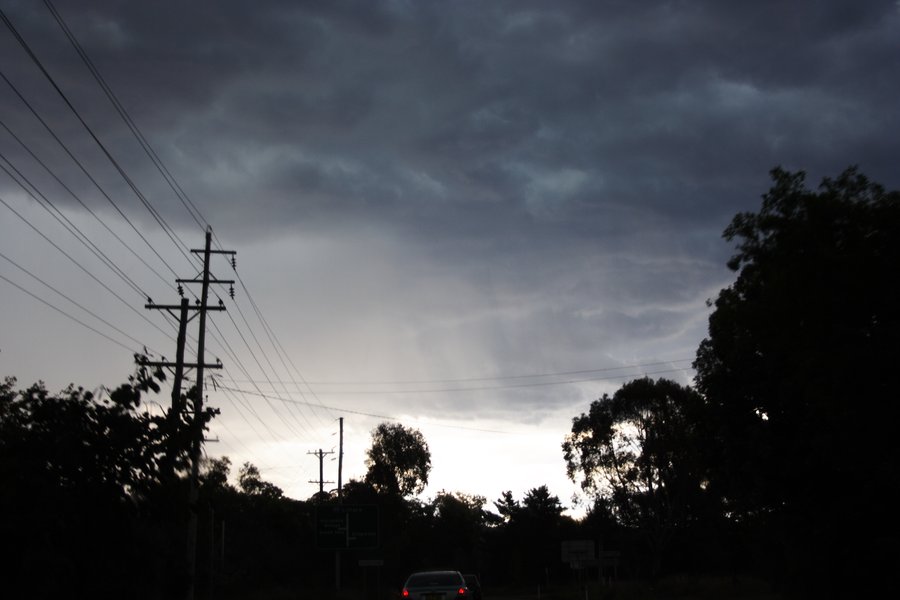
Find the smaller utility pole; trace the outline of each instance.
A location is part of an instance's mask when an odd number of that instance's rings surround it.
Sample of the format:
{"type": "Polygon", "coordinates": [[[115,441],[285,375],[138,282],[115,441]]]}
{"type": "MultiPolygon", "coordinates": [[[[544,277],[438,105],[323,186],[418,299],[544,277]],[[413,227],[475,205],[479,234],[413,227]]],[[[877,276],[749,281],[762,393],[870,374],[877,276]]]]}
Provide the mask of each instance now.
{"type": "MultiPolygon", "coordinates": [[[[339,417],[339,439],[338,462],[338,487],[337,489],[339,506],[342,505],[342,469],[343,447],[343,417],[339,417]]],[[[335,549],[335,571],[336,591],[340,593],[341,587],[341,558],[340,549],[335,549]]]]}
{"type": "MultiPolygon", "coordinates": [[[[306,454],[311,454],[319,457],[319,477],[318,481],[320,494],[324,493],[324,484],[328,483],[329,484],[334,482],[328,481],[324,481],[323,468],[323,460],[325,455],[331,454],[335,453],[333,451],[325,452],[321,449],[319,449],[318,452],[309,452],[306,454]]],[[[316,483],[316,481],[310,481],[310,483],[316,483]]]]}
{"type": "Polygon", "coordinates": [[[339,417],[339,440],[338,463],[338,489],[337,487],[339,503],[342,499],[342,470],[343,448],[343,417],[339,417]]]}

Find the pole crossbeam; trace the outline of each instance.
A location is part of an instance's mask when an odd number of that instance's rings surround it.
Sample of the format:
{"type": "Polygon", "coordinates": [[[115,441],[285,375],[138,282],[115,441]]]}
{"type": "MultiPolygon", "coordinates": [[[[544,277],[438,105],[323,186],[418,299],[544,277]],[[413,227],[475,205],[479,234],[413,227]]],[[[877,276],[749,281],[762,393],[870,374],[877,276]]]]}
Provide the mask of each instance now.
{"type": "MultiPolygon", "coordinates": [[[[183,279],[180,278],[175,280],[177,284],[178,283],[194,283],[203,284],[205,279],[201,278],[183,279]]],[[[228,284],[233,285],[235,282],[235,280],[229,280],[209,279],[209,280],[204,283],[208,284],[228,284]]]]}
{"type": "MultiPolygon", "coordinates": [[[[196,369],[201,367],[199,364],[193,363],[186,363],[159,361],[141,361],[138,363],[142,366],[170,368],[176,368],[180,367],[186,369],[196,369]]],[[[223,368],[221,361],[216,363],[209,363],[203,364],[202,367],[206,368],[214,369],[223,368]]]]}
{"type": "MultiPolygon", "coordinates": [[[[188,305],[188,310],[197,311],[203,310],[222,311],[226,310],[225,306],[215,305],[209,305],[205,307],[198,306],[192,306],[188,305]]],[[[145,308],[149,309],[168,310],[179,310],[181,305],[169,305],[149,304],[145,304],[145,308]]]]}
{"type": "Polygon", "coordinates": [[[235,255],[237,251],[223,250],[213,250],[208,247],[204,249],[191,249],[190,252],[198,254],[222,254],[235,255]]]}

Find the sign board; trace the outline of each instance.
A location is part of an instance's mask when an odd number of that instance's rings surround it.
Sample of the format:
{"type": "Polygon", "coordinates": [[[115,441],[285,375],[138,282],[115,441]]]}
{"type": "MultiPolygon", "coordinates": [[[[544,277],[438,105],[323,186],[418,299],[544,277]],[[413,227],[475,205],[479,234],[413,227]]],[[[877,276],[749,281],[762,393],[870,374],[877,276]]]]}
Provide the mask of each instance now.
{"type": "Polygon", "coordinates": [[[360,567],[381,567],[385,564],[383,559],[362,559],[358,561],[360,567]]]}
{"type": "Polygon", "coordinates": [[[600,565],[605,567],[609,566],[613,567],[617,567],[619,564],[621,553],[620,551],[601,551],[600,556],[600,565]]]}
{"type": "Polygon", "coordinates": [[[378,546],[378,508],[374,505],[332,505],[316,507],[316,534],[318,548],[335,549],[358,548],[373,548],[378,546]]]}
{"type": "Polygon", "coordinates": [[[583,564],[596,558],[595,549],[595,544],[593,540],[566,540],[561,543],[561,557],[563,562],[583,564]]]}

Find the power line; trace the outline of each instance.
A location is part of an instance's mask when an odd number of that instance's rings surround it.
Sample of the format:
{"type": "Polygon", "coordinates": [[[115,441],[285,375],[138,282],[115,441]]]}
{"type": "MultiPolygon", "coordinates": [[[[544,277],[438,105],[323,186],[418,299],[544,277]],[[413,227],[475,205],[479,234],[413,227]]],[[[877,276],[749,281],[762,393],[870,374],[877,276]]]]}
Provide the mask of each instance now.
{"type": "Polygon", "coordinates": [[[141,296],[146,297],[146,293],[113,261],[95,244],[45,195],[17,168],[12,164],[4,154],[0,151],[0,159],[14,171],[15,175],[4,165],[0,163],[0,168],[64,228],[137,293],[141,296]]]}
{"type": "Polygon", "coordinates": [[[684,372],[684,368],[678,369],[666,369],[649,372],[625,374],[601,377],[593,377],[546,382],[535,382],[489,386],[445,388],[434,388],[391,390],[343,390],[319,391],[318,394],[339,395],[408,394],[447,393],[472,392],[535,387],[543,387],[619,379],[679,372],[684,372]]]}
{"type": "MultiPolygon", "coordinates": [[[[276,351],[286,371],[290,374],[290,370],[285,363],[286,357],[294,372],[308,392],[317,402],[318,400],[315,391],[310,387],[301,373],[280,342],[274,330],[269,325],[239,273],[234,265],[232,265],[236,277],[262,325],[269,339],[276,351]]],[[[297,392],[305,399],[306,393],[297,381],[289,381],[297,388],[297,392]]],[[[314,409],[313,413],[319,419],[321,425],[321,419],[318,414],[314,409]]]]}
{"type": "Polygon", "coordinates": [[[74,258],[35,226],[31,222],[12,207],[0,196],[0,204],[2,204],[39,235],[73,263],[81,270],[105,289],[114,297],[138,315],[153,327],[165,335],[171,337],[170,333],[164,331],[124,299],[74,258]]]}
{"type": "Polygon", "coordinates": [[[23,267],[0,251],[0,258],[2,258],[24,273],[32,278],[74,305],[117,332],[126,337],[140,346],[147,346],[140,341],[133,337],[82,305],[40,278],[24,267],[23,267]]]}
{"type": "Polygon", "coordinates": [[[179,238],[143,194],[85,120],[56,82],[33,51],[2,10],[0,8],[0,18],[32,61],[37,67],[86,131],[141,202],[189,263],[193,262],[189,255],[184,250],[188,247],[179,238]]]}
{"type": "MultiPolygon", "coordinates": [[[[243,362],[238,356],[214,321],[212,323],[213,328],[218,334],[219,341],[224,344],[223,350],[246,377],[250,377],[246,367],[243,362]]],[[[283,441],[288,441],[270,429],[264,420],[259,415],[249,402],[243,405],[273,436],[278,438],[283,441]]],[[[297,432],[293,431],[290,426],[274,405],[267,400],[266,402],[270,409],[286,427],[290,430],[293,435],[297,435],[297,432]]],[[[225,389],[214,379],[214,386],[218,389],[225,389]]],[[[262,391],[257,384],[253,384],[261,396],[262,391]]],[[[222,370],[227,374],[230,371],[226,368],[222,370]]],[[[212,339],[218,339],[214,335],[212,339]]]]}
{"type": "Polygon", "coordinates": [[[107,83],[65,21],[50,0],[44,0],[44,3],[66,36],[73,47],[116,110],[153,163],[194,220],[203,229],[207,229],[209,225],[158,156],[124,106],[107,83]]]}
{"type": "MultiPolygon", "coordinates": [[[[246,338],[229,312],[227,313],[240,337],[244,343],[248,351],[255,361],[260,369],[267,378],[270,386],[274,389],[274,385],[266,374],[261,364],[249,344],[246,338]]],[[[291,432],[296,435],[303,437],[302,433],[294,429],[283,417],[282,420],[291,432]]],[[[260,395],[269,403],[269,396],[263,395],[260,391],[260,395]]],[[[294,417],[295,421],[304,429],[306,428],[294,417]]],[[[276,409],[272,406],[272,410],[278,414],[276,409]]],[[[280,396],[278,399],[281,400],[280,396]]]]}
{"type": "MultiPolygon", "coordinates": [[[[231,362],[237,366],[245,376],[249,378],[247,367],[234,350],[214,321],[213,328],[218,335],[211,336],[222,345],[222,349],[231,362]]],[[[255,432],[259,433],[243,415],[237,405],[239,403],[260,422],[273,438],[277,438],[281,441],[289,441],[271,429],[249,401],[242,402],[236,398],[229,399],[235,407],[239,416],[247,422],[255,432]]],[[[266,403],[269,408],[293,435],[297,435],[278,410],[276,406],[267,400],[266,403]]],[[[228,395],[233,393],[219,385],[220,380],[213,378],[213,384],[216,389],[220,389],[228,395]]],[[[260,395],[264,394],[257,384],[253,384],[260,395]]],[[[227,367],[222,370],[227,376],[232,377],[227,367]]]]}
{"type": "MultiPolygon", "coordinates": [[[[323,405],[315,405],[307,402],[271,396],[261,393],[256,393],[251,391],[219,385],[219,389],[229,390],[234,392],[255,395],[276,400],[287,403],[301,404],[325,408],[339,412],[352,414],[400,422],[402,420],[395,417],[336,407],[323,405]]],[[[452,425],[437,423],[432,423],[434,426],[457,429],[489,433],[506,434],[511,434],[512,432],[452,425]]]]}
{"type": "MultiPolygon", "coordinates": [[[[639,369],[656,366],[667,365],[681,362],[694,361],[693,357],[663,361],[602,368],[527,374],[484,376],[455,378],[400,380],[339,381],[326,381],[304,380],[305,385],[336,385],[359,386],[434,384],[513,380],[522,379],[531,379],[577,375],[592,373],[608,373],[616,371],[639,369]]],[[[523,385],[550,385],[574,383],[588,381],[603,380],[603,377],[572,380],[545,382],[537,382],[523,385]]],[[[459,390],[464,391],[472,389],[479,390],[483,388],[454,388],[449,390],[434,390],[438,391],[452,391],[459,390]]],[[[665,371],[654,371],[654,373],[674,372],[684,370],[675,368],[665,371]]],[[[320,390],[319,393],[346,393],[335,391],[324,391],[320,390]]],[[[627,377],[633,375],[617,375],[609,378],[627,377]]],[[[370,393],[393,393],[373,391],[370,393]]],[[[523,387],[517,384],[508,387],[523,387]]]]}
{"type": "MultiPolygon", "coordinates": [[[[238,413],[257,435],[264,439],[268,440],[275,439],[282,442],[289,443],[290,441],[272,429],[269,425],[258,413],[249,402],[243,403],[238,400],[236,394],[240,394],[245,397],[249,392],[225,387],[217,384],[216,388],[225,392],[226,398],[230,400],[237,410],[237,404],[242,404],[247,411],[255,417],[269,434],[269,437],[262,436],[249,420],[244,417],[238,409],[238,413]],[[229,398],[229,394],[233,395],[233,398],[229,398]]],[[[277,415],[278,413],[270,403],[269,406],[277,415]]],[[[258,395],[262,396],[262,392],[258,395]]],[[[280,420],[284,423],[284,419],[280,420]]]]}
{"type": "MultiPolygon", "coordinates": [[[[267,438],[258,430],[256,428],[250,420],[246,418],[241,410],[238,406],[239,402],[236,398],[232,398],[236,395],[229,390],[223,389],[224,396],[233,406],[237,415],[245,422],[260,439],[270,439],[276,437],[275,433],[270,428],[269,431],[271,438],[267,438]]],[[[263,425],[267,427],[266,423],[255,412],[250,406],[245,405],[245,409],[256,417],[263,425]]]]}
{"type": "Polygon", "coordinates": [[[89,325],[37,295],[28,290],[4,276],[0,273],[0,279],[2,279],[11,285],[57,312],[82,326],[103,337],[115,344],[133,353],[138,351],[89,325]]]}
{"type": "MultiPolygon", "coordinates": [[[[0,119],[0,124],[12,138],[16,140],[19,144],[32,158],[36,162],[94,218],[99,223],[134,256],[161,280],[171,287],[171,283],[160,274],[142,257],[127,243],[106,224],[72,189],[61,180],[57,174],[53,172],[48,165],[35,154],[33,150],[0,119]]],[[[12,166],[9,160],[5,158],[3,159],[12,166]]],[[[61,213],[54,205],[54,209],[61,213]]],[[[147,295],[142,292],[143,297],[147,295]]]]}
{"type": "MultiPolygon", "coordinates": [[[[290,394],[283,380],[278,377],[277,371],[260,343],[249,322],[241,309],[239,304],[235,301],[234,305],[246,326],[249,332],[276,379],[280,384],[285,394],[290,394]]],[[[273,391],[275,390],[275,386],[272,381],[265,372],[258,360],[256,360],[273,391]]],[[[313,426],[304,413],[298,409],[300,415],[308,427],[312,430],[313,426]]]]}
{"type": "Polygon", "coordinates": [[[145,244],[173,274],[177,275],[177,273],[162,256],[118,205],[83,164],[53,130],[13,83],[8,79],[1,69],[0,76],[4,81],[26,106],[32,114],[88,179],[98,190],[109,203],[145,244]]]}

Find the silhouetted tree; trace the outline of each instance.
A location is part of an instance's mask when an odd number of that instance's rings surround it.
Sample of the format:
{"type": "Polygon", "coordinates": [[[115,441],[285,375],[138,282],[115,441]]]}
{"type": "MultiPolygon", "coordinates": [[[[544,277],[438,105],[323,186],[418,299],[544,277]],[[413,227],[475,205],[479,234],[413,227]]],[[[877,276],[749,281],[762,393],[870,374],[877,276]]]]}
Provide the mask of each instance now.
{"type": "Polygon", "coordinates": [[[233,487],[228,482],[231,466],[231,460],[226,456],[216,458],[208,458],[204,460],[200,474],[201,489],[233,490],[233,487]]]}
{"type": "Polygon", "coordinates": [[[532,520],[545,522],[556,525],[561,516],[564,509],[558,497],[550,493],[549,488],[545,485],[527,490],[520,507],[520,511],[517,516],[520,519],[527,518],[532,520]]]}
{"type": "Polygon", "coordinates": [[[431,466],[431,455],[427,444],[422,434],[418,430],[398,424],[381,423],[372,433],[372,444],[366,453],[367,472],[364,481],[382,492],[399,495],[404,497],[420,493],[427,484],[431,466]]]}
{"type": "Polygon", "coordinates": [[[484,544],[484,530],[490,517],[488,512],[484,510],[486,499],[482,496],[442,491],[433,499],[433,534],[435,539],[443,542],[434,546],[434,564],[443,564],[454,565],[459,569],[472,571],[478,569],[484,544]]]}
{"type": "Polygon", "coordinates": [[[238,479],[239,489],[246,494],[253,496],[257,496],[269,499],[279,499],[283,497],[283,491],[277,486],[262,479],[259,469],[254,465],[246,461],[239,470],[238,479]]]}
{"type": "Polygon", "coordinates": [[[196,597],[207,597],[209,575],[214,575],[216,597],[241,598],[253,595],[265,596],[275,589],[302,587],[307,590],[326,588],[327,578],[321,576],[333,561],[315,545],[315,504],[286,498],[279,487],[263,479],[258,468],[250,463],[244,463],[238,471],[238,487],[232,486],[228,481],[231,461],[227,456],[205,460],[201,474],[201,491],[200,547],[204,549],[197,558],[201,582],[196,597]]]}
{"type": "MultiPolygon", "coordinates": [[[[171,443],[189,423],[173,423],[163,416],[151,414],[142,404],[145,394],[159,391],[160,372],[140,366],[124,385],[97,394],[71,385],[58,394],[50,394],[41,383],[17,392],[14,379],[6,378],[0,388],[0,528],[5,546],[16,549],[16,555],[3,563],[7,588],[13,590],[18,583],[27,584],[31,598],[63,594],[76,597],[141,597],[172,593],[177,587],[178,558],[183,547],[172,538],[180,516],[170,501],[181,489],[180,482],[167,476],[165,457],[187,457],[188,447],[171,443]]],[[[200,428],[214,415],[212,411],[201,414],[200,428]]]]}
{"type": "Polygon", "coordinates": [[[492,529],[493,548],[494,558],[503,562],[498,568],[505,570],[514,582],[526,581],[530,584],[545,585],[552,571],[561,565],[560,552],[560,543],[572,521],[562,515],[564,508],[558,498],[550,493],[546,484],[527,491],[521,502],[515,499],[511,491],[504,491],[499,499],[494,501],[501,522],[492,529]]]}
{"type": "Polygon", "coordinates": [[[498,512],[503,523],[510,523],[517,514],[521,507],[518,501],[513,496],[512,492],[508,490],[501,493],[501,497],[493,502],[498,512]]]}
{"type": "Polygon", "coordinates": [[[704,407],[702,397],[692,389],[664,379],[655,381],[645,378],[628,382],[612,396],[605,395],[591,404],[589,412],[573,419],[572,430],[562,445],[569,477],[574,481],[581,479],[582,489],[609,501],[608,505],[622,524],[639,528],[647,537],[652,558],[651,575],[658,576],[663,551],[677,528],[695,516],[703,498],[704,465],[699,446],[699,426],[704,407]]]}
{"type": "MultiPolygon", "coordinates": [[[[343,484],[342,495],[345,502],[353,504],[371,504],[376,502],[378,493],[374,486],[362,480],[352,478],[343,484]]],[[[337,495],[329,495],[333,498],[337,495]]]]}
{"type": "Polygon", "coordinates": [[[735,282],[717,295],[709,322],[709,336],[699,346],[696,362],[697,386],[710,402],[710,420],[716,427],[709,455],[717,469],[712,484],[727,504],[729,515],[757,530],[765,525],[779,533],[770,537],[768,552],[781,540],[797,580],[827,582],[834,591],[833,580],[812,575],[853,573],[860,582],[877,580],[897,565],[899,540],[885,524],[895,519],[895,490],[900,488],[896,437],[897,407],[895,382],[900,344],[900,192],[886,192],[852,167],[835,179],[825,179],[816,192],[806,188],[804,174],[773,169],[773,183],[757,213],[738,213],[723,234],[738,247],[728,266],[738,274],[735,282]]]}

